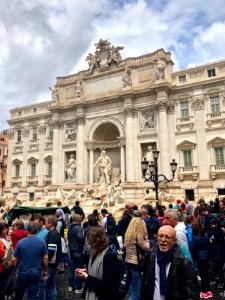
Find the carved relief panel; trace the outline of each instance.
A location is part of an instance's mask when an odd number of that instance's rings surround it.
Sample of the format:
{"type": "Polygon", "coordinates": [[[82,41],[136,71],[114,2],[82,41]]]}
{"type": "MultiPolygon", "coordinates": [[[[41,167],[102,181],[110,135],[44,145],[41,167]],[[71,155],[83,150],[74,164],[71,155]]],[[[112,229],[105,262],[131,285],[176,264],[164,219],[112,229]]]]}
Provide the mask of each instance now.
{"type": "Polygon", "coordinates": [[[155,128],[155,115],[154,110],[148,110],[150,111],[141,112],[140,115],[140,127],[141,131],[144,130],[150,130],[154,128],[155,128]]]}
{"type": "Polygon", "coordinates": [[[77,132],[77,128],[76,124],[72,123],[68,123],[70,124],[65,124],[64,135],[64,141],[67,142],[75,141],[76,139],[77,132]]]}

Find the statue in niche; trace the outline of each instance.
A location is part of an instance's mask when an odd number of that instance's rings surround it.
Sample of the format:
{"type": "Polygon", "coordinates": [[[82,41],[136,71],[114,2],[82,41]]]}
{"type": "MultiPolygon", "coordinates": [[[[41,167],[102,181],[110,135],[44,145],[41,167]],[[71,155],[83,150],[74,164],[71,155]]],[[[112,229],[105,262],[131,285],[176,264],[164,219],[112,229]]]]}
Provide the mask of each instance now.
{"type": "Polygon", "coordinates": [[[75,98],[81,98],[82,96],[82,85],[80,81],[78,80],[75,85],[75,98]]]}
{"type": "Polygon", "coordinates": [[[69,181],[75,181],[76,177],[75,170],[76,172],[76,162],[73,154],[72,153],[68,162],[66,170],[67,178],[66,180],[69,181]]]}
{"type": "Polygon", "coordinates": [[[56,103],[59,101],[59,97],[58,93],[59,89],[56,87],[49,87],[49,90],[53,91],[52,92],[52,100],[55,104],[56,103]]]}
{"type": "Polygon", "coordinates": [[[156,69],[156,80],[164,80],[165,78],[165,64],[161,62],[159,62],[158,64],[157,62],[156,69]]]}
{"type": "Polygon", "coordinates": [[[99,183],[108,184],[110,183],[110,178],[112,167],[111,168],[111,163],[112,163],[110,158],[106,155],[106,151],[101,151],[101,155],[100,156],[97,160],[94,165],[94,167],[97,167],[99,171],[100,176],[99,183]]]}
{"type": "Polygon", "coordinates": [[[133,85],[132,84],[131,77],[131,69],[127,68],[123,74],[122,77],[122,79],[124,83],[124,87],[129,86],[133,85]]]}
{"type": "MultiPolygon", "coordinates": [[[[152,151],[152,146],[148,146],[147,149],[147,150],[143,157],[143,161],[146,160],[149,164],[152,160],[153,162],[152,151]]],[[[146,171],[145,177],[151,176],[150,175],[149,165],[148,168],[146,171]]]]}
{"type": "Polygon", "coordinates": [[[65,135],[65,140],[68,141],[72,141],[76,139],[76,129],[73,127],[67,127],[65,133],[66,137],[65,135]]]}
{"type": "Polygon", "coordinates": [[[149,163],[153,160],[152,153],[152,146],[148,146],[147,149],[147,150],[143,157],[143,160],[146,159],[146,161],[150,162],[149,163]]]}
{"type": "Polygon", "coordinates": [[[141,128],[144,129],[150,129],[155,127],[154,120],[154,114],[152,113],[147,112],[143,114],[142,113],[141,128]]]}

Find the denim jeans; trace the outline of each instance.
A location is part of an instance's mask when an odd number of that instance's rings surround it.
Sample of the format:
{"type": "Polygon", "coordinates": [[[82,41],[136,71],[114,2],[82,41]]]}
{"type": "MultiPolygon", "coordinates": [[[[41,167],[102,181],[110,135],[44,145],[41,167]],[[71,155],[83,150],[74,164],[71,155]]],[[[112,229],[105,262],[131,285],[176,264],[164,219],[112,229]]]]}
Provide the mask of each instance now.
{"type": "Polygon", "coordinates": [[[41,279],[38,292],[40,300],[56,300],[56,284],[55,277],[57,266],[56,264],[48,264],[48,268],[47,279],[41,279]]]}
{"type": "Polygon", "coordinates": [[[16,289],[16,294],[15,299],[18,300],[22,300],[27,289],[28,293],[28,300],[36,300],[37,298],[39,284],[41,276],[41,272],[39,271],[33,270],[31,271],[23,272],[19,272],[19,286],[17,290],[16,289]]]}
{"type": "Polygon", "coordinates": [[[130,269],[132,274],[132,279],[130,287],[130,291],[129,300],[139,300],[140,298],[141,281],[141,276],[139,271],[134,270],[130,269]]]}
{"type": "Polygon", "coordinates": [[[74,288],[75,289],[82,289],[82,281],[78,278],[75,275],[74,271],[78,268],[82,268],[83,266],[83,254],[80,252],[71,252],[70,255],[70,264],[68,272],[68,276],[69,286],[74,288]]]}

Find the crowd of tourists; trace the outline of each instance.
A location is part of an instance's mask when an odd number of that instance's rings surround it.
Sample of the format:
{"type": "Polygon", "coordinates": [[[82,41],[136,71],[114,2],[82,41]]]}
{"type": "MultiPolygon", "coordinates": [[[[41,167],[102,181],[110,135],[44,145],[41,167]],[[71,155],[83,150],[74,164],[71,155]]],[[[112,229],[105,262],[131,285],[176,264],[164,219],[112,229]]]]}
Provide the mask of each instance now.
{"type": "Polygon", "coordinates": [[[225,283],[224,278],[225,256],[225,199],[217,198],[206,204],[203,198],[199,200],[195,208],[188,199],[182,201],[178,199],[175,204],[171,204],[167,207],[159,205],[154,209],[149,203],[138,207],[132,202],[127,203],[121,219],[117,222],[112,214],[105,207],[99,212],[95,210],[85,218],[85,214],[77,200],[69,215],[64,213],[63,209],[57,207],[55,215],[45,217],[39,215],[26,222],[18,218],[13,224],[8,224],[6,213],[0,223],[0,300],[7,299],[23,299],[26,292],[28,300],[56,300],[57,295],[56,274],[66,272],[68,279],[68,291],[79,295],[86,300],[120,300],[125,296],[124,292],[129,294],[129,300],[176,300],[187,299],[191,300],[212,298],[211,289],[213,285],[221,289],[220,296],[225,298],[225,283]]]}

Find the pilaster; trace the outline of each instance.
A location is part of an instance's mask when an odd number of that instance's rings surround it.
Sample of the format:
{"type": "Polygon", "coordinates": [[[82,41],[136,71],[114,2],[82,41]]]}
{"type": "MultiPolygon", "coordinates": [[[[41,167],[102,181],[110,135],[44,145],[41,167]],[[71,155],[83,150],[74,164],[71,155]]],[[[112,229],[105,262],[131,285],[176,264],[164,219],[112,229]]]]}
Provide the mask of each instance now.
{"type": "Polygon", "coordinates": [[[85,119],[83,115],[78,115],[76,119],[77,125],[77,142],[76,161],[76,182],[80,184],[83,184],[85,180],[84,181],[85,167],[85,157],[84,138],[84,127],[85,119]]]}
{"type": "Polygon", "coordinates": [[[208,164],[209,166],[207,151],[206,139],[205,124],[205,97],[201,94],[194,96],[191,101],[195,116],[196,139],[198,141],[197,146],[197,151],[199,159],[198,163],[199,167],[199,179],[202,180],[207,180],[209,179],[209,175],[208,164]]]}
{"type": "Polygon", "coordinates": [[[134,160],[135,155],[134,148],[135,150],[134,141],[134,134],[133,130],[134,124],[134,118],[137,114],[137,110],[134,106],[130,105],[126,107],[125,106],[126,122],[126,181],[129,182],[134,182],[136,176],[134,160]]]}
{"type": "Polygon", "coordinates": [[[156,109],[158,110],[159,124],[158,132],[159,134],[159,145],[158,149],[160,150],[160,158],[159,156],[161,168],[161,173],[169,177],[170,176],[169,163],[169,141],[168,137],[169,133],[168,130],[167,109],[167,94],[163,92],[163,95],[158,95],[156,105],[156,109]]]}

